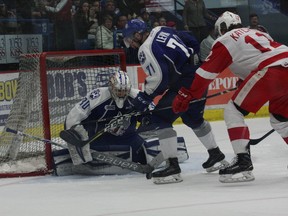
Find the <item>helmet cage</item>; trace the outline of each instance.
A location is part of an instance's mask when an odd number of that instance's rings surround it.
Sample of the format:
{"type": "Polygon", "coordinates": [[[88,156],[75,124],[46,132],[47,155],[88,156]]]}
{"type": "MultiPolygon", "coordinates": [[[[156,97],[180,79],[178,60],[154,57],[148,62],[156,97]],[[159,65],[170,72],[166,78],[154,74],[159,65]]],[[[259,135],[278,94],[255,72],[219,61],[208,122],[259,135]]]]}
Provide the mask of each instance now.
{"type": "Polygon", "coordinates": [[[126,72],[119,70],[110,78],[109,83],[109,89],[110,93],[118,108],[123,108],[125,100],[126,100],[130,92],[132,86],[129,78],[126,72]]]}

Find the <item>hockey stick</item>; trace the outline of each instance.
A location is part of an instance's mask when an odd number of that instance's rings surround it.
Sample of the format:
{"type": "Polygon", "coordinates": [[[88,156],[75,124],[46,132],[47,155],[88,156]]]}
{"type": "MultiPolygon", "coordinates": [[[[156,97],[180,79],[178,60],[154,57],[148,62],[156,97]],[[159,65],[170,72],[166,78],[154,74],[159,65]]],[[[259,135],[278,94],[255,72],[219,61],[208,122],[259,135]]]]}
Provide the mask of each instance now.
{"type": "MultiPolygon", "coordinates": [[[[93,159],[95,159],[111,165],[117,166],[123,168],[140,173],[147,174],[145,178],[149,179],[150,175],[154,169],[158,167],[164,160],[163,155],[164,154],[160,153],[155,157],[149,163],[145,165],[130,161],[108,154],[101,152],[93,150],[92,153],[93,159]]],[[[48,139],[46,139],[35,136],[16,130],[10,128],[6,128],[6,132],[12,133],[17,135],[26,137],[40,141],[45,143],[45,144],[49,143],[52,145],[66,149],[67,149],[67,147],[61,144],[48,139]]]]}
{"type": "Polygon", "coordinates": [[[269,131],[261,137],[257,139],[250,139],[249,143],[247,144],[250,145],[256,145],[267,137],[275,131],[276,130],[272,129],[269,131]]]}
{"type": "Polygon", "coordinates": [[[17,130],[12,129],[7,127],[5,130],[7,132],[12,133],[17,135],[26,137],[34,139],[45,143],[49,143],[56,146],[64,148],[68,148],[67,147],[59,143],[57,143],[51,140],[45,139],[31,135],[17,130]]]}

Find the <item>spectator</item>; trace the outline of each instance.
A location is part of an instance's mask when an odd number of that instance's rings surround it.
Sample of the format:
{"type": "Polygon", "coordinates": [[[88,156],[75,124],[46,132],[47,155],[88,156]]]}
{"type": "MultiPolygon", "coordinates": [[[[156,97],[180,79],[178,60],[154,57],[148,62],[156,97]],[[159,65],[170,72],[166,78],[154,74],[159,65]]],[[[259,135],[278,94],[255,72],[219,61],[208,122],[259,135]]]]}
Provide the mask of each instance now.
{"type": "Polygon", "coordinates": [[[95,0],[90,4],[89,15],[90,27],[88,31],[88,39],[94,39],[95,42],[96,29],[97,30],[99,23],[100,4],[100,2],[99,0],[95,0]]]}
{"type": "Polygon", "coordinates": [[[54,29],[56,44],[56,50],[62,51],[65,50],[74,50],[74,39],[72,19],[72,15],[71,11],[72,7],[72,0],[51,0],[45,7],[45,8],[51,21],[54,23],[54,29]]]}
{"type": "Polygon", "coordinates": [[[10,20],[7,23],[6,21],[5,28],[7,30],[5,30],[7,34],[17,34],[21,33],[21,26],[22,25],[18,24],[17,20],[17,16],[16,9],[12,9],[8,10],[7,9],[8,8],[4,7],[4,12],[5,14],[5,9],[6,11],[5,18],[10,20]]]}
{"type": "Polygon", "coordinates": [[[143,20],[146,24],[147,28],[150,30],[152,30],[153,26],[152,28],[152,20],[150,18],[150,13],[146,10],[148,9],[144,8],[141,10],[141,15],[137,18],[143,20]]]}
{"type": "Polygon", "coordinates": [[[167,22],[165,17],[160,17],[158,20],[160,26],[167,26],[167,22]]]}
{"type": "Polygon", "coordinates": [[[183,13],[184,29],[192,32],[199,42],[199,43],[205,38],[209,35],[208,34],[207,26],[205,18],[208,19],[212,20],[213,22],[217,19],[211,16],[210,16],[206,8],[205,4],[203,0],[187,0],[185,3],[183,13]]]}
{"type": "Polygon", "coordinates": [[[127,25],[128,20],[126,15],[121,15],[117,17],[117,23],[115,27],[115,30],[113,35],[114,43],[114,48],[121,48],[125,47],[123,40],[123,36],[122,31],[125,27],[126,23],[127,25]]]}
{"type": "Polygon", "coordinates": [[[118,7],[117,9],[115,3],[113,0],[106,0],[105,2],[103,11],[100,12],[100,16],[98,17],[102,18],[98,21],[100,21],[100,25],[102,25],[105,21],[104,22],[104,17],[106,17],[108,15],[112,17],[112,26],[115,26],[116,24],[117,15],[118,17],[120,14],[118,7]]]}
{"type": "Polygon", "coordinates": [[[126,24],[127,24],[128,20],[127,16],[125,15],[119,15],[117,18],[115,29],[117,30],[121,30],[124,29],[126,24]]]}
{"type": "Polygon", "coordinates": [[[88,38],[88,32],[90,28],[91,24],[92,25],[89,20],[89,4],[88,0],[81,1],[79,10],[78,9],[73,17],[74,30],[75,36],[75,48],[78,50],[90,49],[88,38]]]}
{"type": "Polygon", "coordinates": [[[111,16],[107,15],[106,15],[103,20],[104,21],[103,24],[98,27],[96,33],[96,49],[113,49],[113,19],[111,16]]]}
{"type": "Polygon", "coordinates": [[[255,13],[253,13],[249,15],[249,20],[250,26],[247,27],[251,29],[256,29],[263,32],[268,33],[267,29],[263,26],[259,24],[259,18],[257,14],[255,13]]]}
{"type": "Polygon", "coordinates": [[[157,21],[158,22],[160,21],[158,20],[162,17],[165,17],[164,13],[163,13],[161,8],[159,7],[158,7],[155,9],[156,10],[150,13],[150,18],[152,22],[153,23],[157,21]]]}
{"type": "MultiPolygon", "coordinates": [[[[7,13],[7,9],[6,4],[2,1],[4,0],[0,0],[0,19],[1,20],[2,19],[6,19],[8,15],[7,13]]],[[[6,32],[6,24],[5,22],[1,22],[0,20],[0,28],[0,34],[5,34],[6,32]]]]}
{"type": "Polygon", "coordinates": [[[134,0],[120,0],[118,1],[118,5],[119,11],[122,13],[120,14],[126,15],[129,20],[136,16],[135,9],[134,11],[135,6],[135,2],[137,1],[134,0]]]}
{"type": "Polygon", "coordinates": [[[80,0],[72,0],[72,7],[71,12],[72,16],[74,16],[77,10],[78,11],[79,10],[80,2],[80,0]]]}
{"type": "Polygon", "coordinates": [[[45,5],[43,0],[34,0],[34,8],[31,10],[33,10],[32,13],[32,18],[46,18],[47,14],[46,15],[45,5]]]}
{"type": "Polygon", "coordinates": [[[159,26],[159,22],[158,21],[154,21],[152,25],[153,27],[154,28],[158,26],[159,26]]]}

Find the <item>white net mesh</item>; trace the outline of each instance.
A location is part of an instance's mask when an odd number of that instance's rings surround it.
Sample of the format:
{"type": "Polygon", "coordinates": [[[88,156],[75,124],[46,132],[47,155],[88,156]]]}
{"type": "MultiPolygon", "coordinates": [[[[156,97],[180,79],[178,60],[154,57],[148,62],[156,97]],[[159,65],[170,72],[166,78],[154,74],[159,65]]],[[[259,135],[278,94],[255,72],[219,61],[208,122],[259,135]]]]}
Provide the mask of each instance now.
{"type": "Polygon", "coordinates": [[[123,55],[122,51],[111,50],[111,52],[105,51],[105,55],[98,51],[94,51],[82,53],[70,52],[65,55],[65,52],[60,53],[34,54],[24,55],[20,57],[19,76],[17,83],[17,89],[16,96],[13,101],[13,105],[6,123],[5,128],[0,137],[0,177],[13,175],[22,176],[29,175],[34,172],[45,173],[50,172],[52,165],[51,152],[55,147],[43,143],[32,138],[22,136],[4,131],[7,127],[33,136],[47,139],[51,139],[55,142],[65,144],[59,137],[60,130],[63,130],[63,125],[66,116],[72,107],[90,91],[96,87],[107,85],[109,77],[124,64],[119,55],[123,55]],[[47,89],[43,88],[43,83],[47,85],[47,89]],[[47,96],[48,98],[48,105],[46,102],[47,96]]]}

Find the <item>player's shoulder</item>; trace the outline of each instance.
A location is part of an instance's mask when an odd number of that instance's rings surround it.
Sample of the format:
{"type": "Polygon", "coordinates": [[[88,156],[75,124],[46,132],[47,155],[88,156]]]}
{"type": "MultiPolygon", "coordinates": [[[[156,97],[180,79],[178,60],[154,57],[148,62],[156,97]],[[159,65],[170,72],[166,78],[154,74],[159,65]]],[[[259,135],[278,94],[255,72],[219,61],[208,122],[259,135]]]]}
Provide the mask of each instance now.
{"type": "Polygon", "coordinates": [[[96,100],[101,101],[106,100],[112,97],[111,96],[111,95],[108,87],[98,87],[100,88],[95,88],[88,93],[86,97],[90,100],[94,100],[94,101],[96,100]]]}

